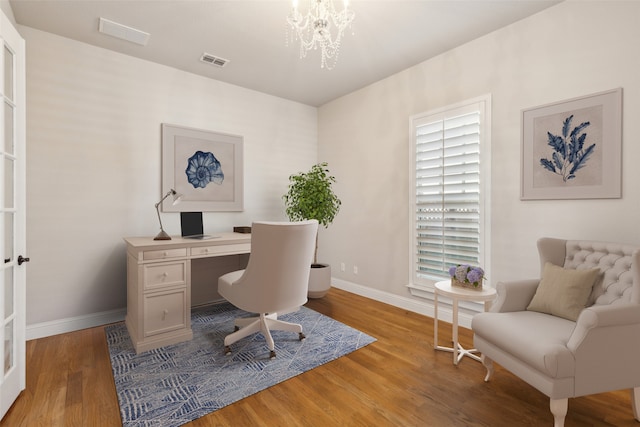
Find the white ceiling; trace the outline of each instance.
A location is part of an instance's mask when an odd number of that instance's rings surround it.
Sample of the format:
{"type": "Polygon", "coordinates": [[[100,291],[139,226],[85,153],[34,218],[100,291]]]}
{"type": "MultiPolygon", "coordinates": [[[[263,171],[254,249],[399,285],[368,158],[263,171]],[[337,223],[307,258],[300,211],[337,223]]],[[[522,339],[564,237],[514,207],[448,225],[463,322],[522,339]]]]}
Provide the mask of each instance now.
{"type": "MultiPolygon", "coordinates": [[[[351,6],[356,14],[352,29],[345,34],[338,62],[333,70],[320,69],[319,52],[312,52],[304,59],[300,59],[298,46],[286,46],[287,34],[286,19],[291,7],[291,0],[232,0],[9,0],[17,23],[108,49],[251,89],[314,106],[320,105],[419,63],[462,44],[557,4],[561,0],[424,0],[420,1],[384,0],[351,0],[351,6]],[[148,46],[141,46],[98,33],[98,22],[101,17],[150,33],[148,46]],[[204,52],[230,60],[223,69],[198,61],[204,52]]],[[[305,0],[299,0],[300,7],[306,6],[305,0]]]]}

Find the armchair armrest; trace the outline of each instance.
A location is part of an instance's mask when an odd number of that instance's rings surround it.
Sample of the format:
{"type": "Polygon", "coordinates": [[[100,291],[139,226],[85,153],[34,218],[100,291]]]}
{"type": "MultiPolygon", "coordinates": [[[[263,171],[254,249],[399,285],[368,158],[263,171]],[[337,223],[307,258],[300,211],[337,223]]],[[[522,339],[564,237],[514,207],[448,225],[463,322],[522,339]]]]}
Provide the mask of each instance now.
{"type": "MultiPolygon", "coordinates": [[[[568,348],[575,353],[590,334],[594,334],[597,329],[606,330],[610,333],[615,330],[622,331],[629,327],[636,326],[636,331],[640,326],[640,304],[615,304],[613,305],[603,305],[593,306],[583,309],[577,320],[575,328],[567,344],[568,348]]],[[[626,346],[632,345],[629,341],[637,342],[637,335],[624,337],[616,333],[614,334],[617,341],[624,342],[626,346]]],[[[627,351],[634,351],[630,349],[627,351]]]]}
{"type": "Polygon", "coordinates": [[[531,301],[537,289],[539,283],[539,279],[533,279],[529,280],[524,280],[505,282],[498,282],[496,288],[498,297],[491,308],[490,312],[505,312],[524,311],[531,301]]]}
{"type": "Polygon", "coordinates": [[[607,390],[616,390],[639,387],[640,383],[640,370],[634,368],[637,364],[637,356],[640,351],[640,304],[612,304],[614,305],[593,306],[583,310],[577,320],[576,327],[567,344],[567,348],[572,352],[575,360],[574,391],[574,396],[578,396],[597,393],[607,390]]]}

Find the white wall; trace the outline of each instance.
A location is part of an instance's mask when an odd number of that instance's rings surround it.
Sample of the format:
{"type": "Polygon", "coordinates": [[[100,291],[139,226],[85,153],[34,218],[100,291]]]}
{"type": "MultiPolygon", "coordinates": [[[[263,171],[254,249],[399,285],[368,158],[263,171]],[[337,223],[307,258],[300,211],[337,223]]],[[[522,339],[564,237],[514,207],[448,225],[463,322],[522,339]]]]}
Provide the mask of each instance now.
{"type": "Polygon", "coordinates": [[[8,18],[15,27],[16,23],[12,8],[9,2],[9,0],[0,0],[0,9],[8,18]]]}
{"type": "MultiPolygon", "coordinates": [[[[245,210],[240,213],[205,213],[205,232],[230,231],[234,225],[249,225],[252,220],[286,220],[281,196],[287,191],[288,175],[309,168],[317,160],[317,109],[109,51],[26,27],[18,27],[27,45],[27,247],[30,260],[27,276],[27,326],[32,326],[124,309],[126,305],[126,262],[123,236],[156,235],[159,230],[154,204],[161,198],[161,123],[168,123],[244,136],[245,210]]],[[[163,213],[163,222],[169,234],[180,234],[178,213],[163,213]]]]}
{"type": "Polygon", "coordinates": [[[325,105],[319,109],[319,160],[328,162],[338,181],[336,190],[344,204],[333,225],[321,235],[319,258],[332,265],[334,277],[350,286],[410,299],[406,286],[409,282],[409,116],[486,94],[492,96],[491,265],[486,266],[490,283],[506,279],[538,277],[536,241],[540,236],[617,241],[640,245],[640,192],[637,184],[640,180],[638,132],[637,118],[640,114],[640,55],[638,51],[640,2],[567,1],[325,105]],[[623,198],[610,200],[520,201],[520,114],[523,109],[616,88],[623,87],[623,198]],[[340,272],[340,262],[346,262],[346,272],[340,272]],[[353,273],[353,264],[358,265],[358,275],[353,273]]]}

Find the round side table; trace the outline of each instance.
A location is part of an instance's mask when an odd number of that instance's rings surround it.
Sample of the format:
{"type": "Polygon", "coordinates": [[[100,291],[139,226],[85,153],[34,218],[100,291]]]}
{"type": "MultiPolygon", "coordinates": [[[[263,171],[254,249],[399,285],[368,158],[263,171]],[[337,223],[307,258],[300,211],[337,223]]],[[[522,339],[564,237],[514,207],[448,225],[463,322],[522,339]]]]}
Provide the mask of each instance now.
{"type": "Polygon", "coordinates": [[[476,355],[477,349],[465,349],[458,343],[458,304],[460,300],[465,301],[484,302],[484,307],[485,311],[489,310],[492,302],[498,294],[494,288],[484,288],[477,290],[454,286],[451,285],[451,281],[440,281],[435,284],[434,303],[434,349],[453,353],[453,362],[456,366],[465,355],[475,360],[480,361],[480,357],[476,355]],[[441,295],[451,298],[453,307],[452,322],[453,347],[444,347],[438,345],[438,296],[441,295]]]}

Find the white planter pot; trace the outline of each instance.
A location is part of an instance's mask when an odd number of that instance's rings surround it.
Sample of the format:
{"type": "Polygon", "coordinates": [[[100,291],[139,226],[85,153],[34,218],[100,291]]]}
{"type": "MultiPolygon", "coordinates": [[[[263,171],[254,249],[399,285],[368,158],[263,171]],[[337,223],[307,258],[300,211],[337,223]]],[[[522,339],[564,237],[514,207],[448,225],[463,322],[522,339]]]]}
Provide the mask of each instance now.
{"type": "Polygon", "coordinates": [[[324,297],[331,287],[331,269],[330,265],[324,264],[313,264],[310,270],[310,274],[308,292],[308,298],[320,298],[324,297]]]}

